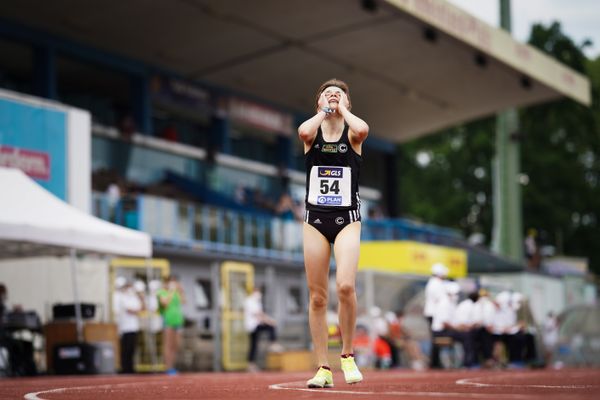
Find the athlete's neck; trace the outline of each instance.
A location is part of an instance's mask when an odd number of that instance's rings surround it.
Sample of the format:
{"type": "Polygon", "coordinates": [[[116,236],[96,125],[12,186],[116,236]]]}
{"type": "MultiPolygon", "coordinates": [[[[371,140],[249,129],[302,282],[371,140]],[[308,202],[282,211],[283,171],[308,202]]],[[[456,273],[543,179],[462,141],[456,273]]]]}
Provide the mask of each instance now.
{"type": "Polygon", "coordinates": [[[334,141],[338,139],[341,135],[343,131],[344,127],[344,118],[340,115],[332,115],[324,120],[321,126],[323,137],[326,141],[334,141]]]}

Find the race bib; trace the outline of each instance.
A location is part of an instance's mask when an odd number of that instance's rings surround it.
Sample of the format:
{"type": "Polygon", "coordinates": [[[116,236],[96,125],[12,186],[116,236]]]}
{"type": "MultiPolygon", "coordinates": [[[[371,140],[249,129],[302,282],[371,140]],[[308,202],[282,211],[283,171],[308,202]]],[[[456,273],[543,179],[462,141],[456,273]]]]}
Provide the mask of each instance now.
{"type": "Polygon", "coordinates": [[[311,168],[310,177],[308,199],[308,203],[319,206],[334,207],[347,207],[351,205],[351,168],[347,167],[323,166],[314,166],[311,168]]]}

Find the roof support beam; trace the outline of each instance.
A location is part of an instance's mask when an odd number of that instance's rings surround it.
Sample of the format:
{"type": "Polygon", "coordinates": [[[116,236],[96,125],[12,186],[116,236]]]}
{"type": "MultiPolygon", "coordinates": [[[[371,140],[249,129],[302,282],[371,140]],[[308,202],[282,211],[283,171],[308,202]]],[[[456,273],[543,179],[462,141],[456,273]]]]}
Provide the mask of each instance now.
{"type": "MultiPolygon", "coordinates": [[[[511,108],[497,115],[495,170],[493,177],[495,181],[493,185],[494,200],[494,227],[492,245],[493,249],[500,254],[516,261],[523,260],[522,242],[523,238],[522,225],[522,214],[521,189],[519,181],[520,167],[520,144],[518,138],[519,121],[517,109],[511,108]]],[[[510,0],[500,0],[500,27],[510,33],[511,29],[510,6],[510,0]]]]}

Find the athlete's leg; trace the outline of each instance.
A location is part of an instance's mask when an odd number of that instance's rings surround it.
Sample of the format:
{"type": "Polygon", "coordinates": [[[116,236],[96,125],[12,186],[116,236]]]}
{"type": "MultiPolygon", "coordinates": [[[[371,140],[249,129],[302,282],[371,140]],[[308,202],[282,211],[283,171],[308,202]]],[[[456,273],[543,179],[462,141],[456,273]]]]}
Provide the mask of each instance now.
{"type": "Polygon", "coordinates": [[[310,298],[309,313],[309,324],[317,361],[319,366],[329,366],[327,355],[327,346],[328,334],[326,318],[328,299],[328,280],[330,256],[331,252],[330,245],[323,235],[316,229],[310,225],[305,223],[303,227],[303,235],[305,267],[310,298]]]}
{"type": "Polygon", "coordinates": [[[336,262],[336,286],[338,298],[338,308],[339,322],[343,345],[342,354],[352,353],[356,316],[356,299],[355,284],[359,255],[361,222],[356,222],[348,225],[337,235],[334,245],[334,251],[336,262]]]}

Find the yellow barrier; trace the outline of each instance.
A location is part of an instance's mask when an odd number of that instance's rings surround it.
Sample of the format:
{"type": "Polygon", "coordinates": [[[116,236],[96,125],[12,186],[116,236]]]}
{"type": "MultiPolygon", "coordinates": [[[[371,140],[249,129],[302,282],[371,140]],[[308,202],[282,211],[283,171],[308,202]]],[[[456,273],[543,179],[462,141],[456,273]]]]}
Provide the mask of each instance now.
{"type": "Polygon", "coordinates": [[[248,339],[248,335],[244,328],[244,320],[243,305],[245,297],[250,293],[254,286],[254,269],[253,264],[227,261],[222,264],[221,269],[222,292],[223,296],[222,313],[222,346],[223,356],[222,360],[223,368],[227,371],[243,370],[247,367],[248,339]]]}
{"type": "Polygon", "coordinates": [[[449,268],[449,277],[455,278],[465,277],[467,273],[467,252],[461,249],[447,247],[409,241],[370,241],[361,243],[359,265],[359,270],[373,270],[427,276],[431,275],[431,266],[439,261],[449,268]]]}

